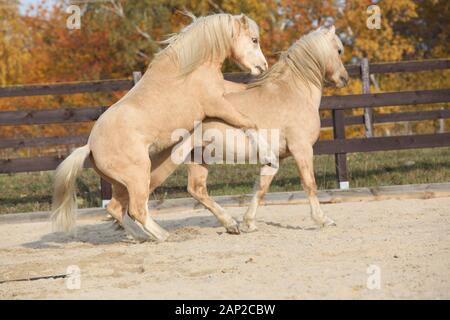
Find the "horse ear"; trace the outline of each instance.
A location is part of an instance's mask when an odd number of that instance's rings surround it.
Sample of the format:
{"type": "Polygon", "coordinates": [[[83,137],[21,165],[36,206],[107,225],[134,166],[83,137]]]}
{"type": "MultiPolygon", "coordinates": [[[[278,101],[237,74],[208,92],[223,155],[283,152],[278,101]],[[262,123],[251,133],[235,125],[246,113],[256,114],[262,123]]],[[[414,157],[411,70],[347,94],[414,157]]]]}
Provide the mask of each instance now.
{"type": "Polygon", "coordinates": [[[240,19],[241,25],[242,25],[244,29],[248,29],[249,25],[248,17],[246,15],[242,14],[241,13],[240,19]]]}
{"type": "Polygon", "coordinates": [[[333,25],[327,25],[329,26],[324,25],[320,27],[319,30],[328,35],[330,35],[334,36],[335,34],[335,26],[333,25]]]}
{"type": "Polygon", "coordinates": [[[329,28],[329,33],[333,35],[335,35],[336,30],[334,25],[331,25],[329,28]]]}

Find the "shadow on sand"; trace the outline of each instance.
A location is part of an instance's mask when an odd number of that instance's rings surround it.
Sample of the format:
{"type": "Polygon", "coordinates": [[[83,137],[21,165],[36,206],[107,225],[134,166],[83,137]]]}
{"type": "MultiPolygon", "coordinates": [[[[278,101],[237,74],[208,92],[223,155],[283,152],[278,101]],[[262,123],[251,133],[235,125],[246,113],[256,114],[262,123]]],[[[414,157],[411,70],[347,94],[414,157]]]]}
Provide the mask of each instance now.
{"type": "MultiPolygon", "coordinates": [[[[61,232],[54,232],[43,235],[39,240],[22,244],[23,247],[35,249],[60,248],[64,245],[71,243],[84,243],[94,245],[104,245],[118,243],[138,243],[129,237],[123,229],[119,228],[111,221],[97,221],[91,224],[78,225],[74,234],[68,234],[61,232]]],[[[188,235],[200,234],[202,232],[197,228],[219,228],[221,227],[217,220],[214,216],[195,216],[178,219],[164,220],[155,219],[164,228],[174,236],[169,237],[168,241],[181,241],[189,239],[188,235]]]]}

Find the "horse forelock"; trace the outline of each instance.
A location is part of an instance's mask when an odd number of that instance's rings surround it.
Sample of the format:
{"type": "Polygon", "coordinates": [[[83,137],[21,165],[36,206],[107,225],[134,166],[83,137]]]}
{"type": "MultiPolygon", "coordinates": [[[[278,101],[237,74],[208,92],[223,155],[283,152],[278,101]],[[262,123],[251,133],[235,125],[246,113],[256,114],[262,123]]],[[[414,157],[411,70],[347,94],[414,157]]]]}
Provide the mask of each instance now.
{"type": "Polygon", "coordinates": [[[179,68],[179,74],[185,77],[199,66],[207,61],[223,61],[230,54],[234,29],[234,19],[232,14],[216,14],[203,17],[193,18],[192,23],[182,29],[179,33],[172,36],[163,42],[168,46],[158,53],[151,64],[157,63],[162,56],[168,56],[179,68]]]}

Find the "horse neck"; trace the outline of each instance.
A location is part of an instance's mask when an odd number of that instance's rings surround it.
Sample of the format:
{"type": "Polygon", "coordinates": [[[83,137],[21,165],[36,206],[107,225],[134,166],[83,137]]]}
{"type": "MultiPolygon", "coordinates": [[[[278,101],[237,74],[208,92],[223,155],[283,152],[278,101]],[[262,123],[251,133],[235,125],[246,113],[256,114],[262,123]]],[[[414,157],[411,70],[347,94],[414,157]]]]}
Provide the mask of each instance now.
{"type": "Polygon", "coordinates": [[[154,74],[154,73],[159,75],[161,73],[168,75],[173,74],[177,71],[176,65],[173,63],[168,55],[164,55],[160,57],[158,57],[152,61],[148,68],[146,72],[146,74],[154,74]]]}
{"type": "Polygon", "coordinates": [[[319,110],[322,93],[322,87],[318,87],[311,82],[307,81],[306,84],[303,80],[297,79],[293,73],[289,71],[285,71],[287,72],[282,76],[280,83],[279,89],[281,95],[285,95],[289,101],[292,101],[292,104],[297,106],[301,109],[303,108],[307,108],[315,110],[319,110]]]}
{"type": "MultiPolygon", "coordinates": [[[[179,70],[176,65],[173,61],[169,56],[165,55],[152,62],[153,63],[149,66],[145,75],[147,75],[146,79],[142,78],[142,80],[149,80],[153,78],[173,78],[179,74],[179,70]]],[[[191,73],[195,73],[201,67],[202,71],[206,68],[221,74],[221,69],[223,65],[224,61],[214,60],[207,60],[198,67],[191,73]]]]}
{"type": "Polygon", "coordinates": [[[221,74],[222,74],[222,71],[221,71],[224,61],[225,60],[210,60],[206,61],[200,66],[208,68],[212,70],[221,74]]]}

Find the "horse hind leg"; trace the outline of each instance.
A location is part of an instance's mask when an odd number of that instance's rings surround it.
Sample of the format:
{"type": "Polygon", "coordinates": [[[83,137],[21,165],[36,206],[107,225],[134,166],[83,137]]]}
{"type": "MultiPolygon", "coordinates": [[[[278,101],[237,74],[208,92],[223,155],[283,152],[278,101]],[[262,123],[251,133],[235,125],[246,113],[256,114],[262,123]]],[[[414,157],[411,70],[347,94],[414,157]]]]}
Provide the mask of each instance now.
{"type": "MultiPolygon", "coordinates": [[[[122,225],[126,231],[132,235],[136,240],[141,241],[155,240],[160,241],[166,240],[169,235],[167,231],[162,228],[149,216],[148,205],[151,163],[146,148],[138,145],[128,145],[128,150],[121,150],[121,154],[126,153],[127,157],[118,156],[114,159],[110,159],[114,156],[114,152],[109,154],[108,163],[114,162],[114,166],[103,165],[101,161],[96,162],[97,167],[105,176],[110,177],[121,184],[126,188],[128,195],[128,214],[123,212],[122,225]]],[[[115,201],[111,206],[112,211],[117,217],[119,205],[122,211],[125,207],[125,202],[115,201]]],[[[120,190],[123,194],[125,190],[120,190]]]]}
{"type": "Polygon", "coordinates": [[[102,171],[97,167],[96,162],[92,154],[90,159],[94,169],[102,178],[109,182],[112,186],[112,195],[111,199],[106,207],[106,210],[113,220],[112,229],[117,231],[118,230],[124,229],[136,239],[142,239],[147,236],[141,232],[139,226],[134,226],[130,224],[128,226],[124,226],[123,220],[127,213],[128,205],[129,201],[128,192],[125,186],[117,181],[108,176],[102,171]]]}
{"type": "Polygon", "coordinates": [[[187,164],[188,172],[188,191],[194,198],[205,206],[208,210],[212,212],[223,226],[224,226],[228,233],[233,234],[240,234],[239,228],[237,223],[231,216],[226,213],[224,209],[211,198],[209,196],[207,190],[207,183],[208,169],[206,165],[202,165],[194,163],[187,164]]]}
{"type": "Polygon", "coordinates": [[[112,195],[111,199],[106,208],[107,212],[110,214],[113,219],[113,226],[118,230],[122,228],[122,221],[125,214],[127,213],[128,203],[129,202],[128,193],[125,187],[120,184],[116,183],[112,185],[112,195]]]}
{"type": "MultiPolygon", "coordinates": [[[[149,190],[150,180],[150,161],[147,155],[146,159],[149,161],[146,166],[129,167],[128,170],[130,173],[128,176],[129,179],[126,183],[129,196],[129,213],[141,227],[143,232],[147,237],[147,239],[145,237],[141,238],[137,235],[137,240],[148,240],[152,239],[160,242],[164,241],[168,238],[169,233],[161,227],[150,217],[148,209],[149,190]]],[[[136,233],[133,229],[136,225],[126,213],[123,220],[123,224],[125,228],[130,230],[136,239],[136,233]]]]}
{"type": "Polygon", "coordinates": [[[94,158],[91,153],[90,159],[94,169],[103,179],[109,182],[112,186],[112,195],[111,199],[106,207],[108,214],[112,217],[115,228],[119,229],[121,225],[122,219],[127,210],[128,202],[128,193],[125,187],[121,184],[112,178],[107,176],[97,167],[96,162],[94,158]]]}
{"type": "Polygon", "coordinates": [[[125,229],[135,240],[142,241],[146,241],[152,238],[143,230],[141,226],[132,219],[127,214],[129,202],[128,192],[126,188],[119,184],[113,184],[113,190],[112,197],[107,207],[107,212],[111,215],[113,219],[113,223],[112,228],[117,231],[125,229]]]}
{"type": "Polygon", "coordinates": [[[158,187],[177,169],[179,165],[174,162],[171,157],[172,147],[164,150],[156,155],[152,156],[152,160],[151,167],[152,165],[150,184],[150,194],[158,187]]]}
{"type": "Polygon", "coordinates": [[[274,177],[276,172],[268,165],[266,165],[261,168],[260,175],[258,180],[255,184],[254,193],[249,207],[244,215],[243,220],[240,225],[240,229],[244,232],[253,232],[257,230],[256,221],[256,212],[259,205],[264,196],[267,192],[274,177]]]}

